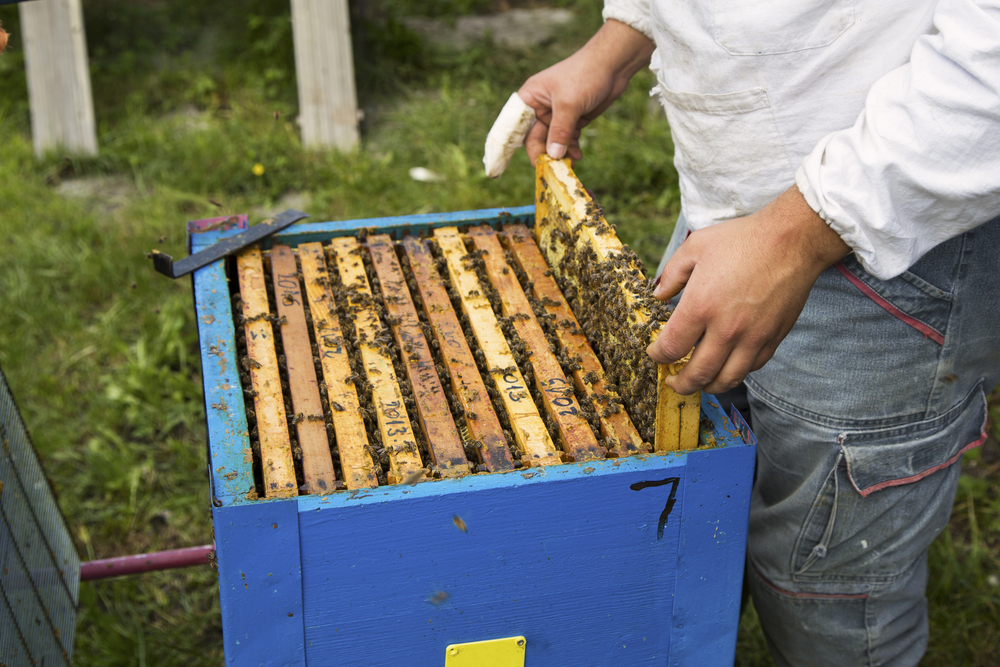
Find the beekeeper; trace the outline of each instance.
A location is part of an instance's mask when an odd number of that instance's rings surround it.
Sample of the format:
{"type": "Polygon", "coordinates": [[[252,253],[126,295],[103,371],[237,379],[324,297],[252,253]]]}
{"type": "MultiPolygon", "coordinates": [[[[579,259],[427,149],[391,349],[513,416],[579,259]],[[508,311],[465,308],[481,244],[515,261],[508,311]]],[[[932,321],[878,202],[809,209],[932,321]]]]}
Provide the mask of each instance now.
{"type": "Polygon", "coordinates": [[[683,0],[606,0],[603,27],[578,53],[529,79],[518,92],[539,118],[524,142],[530,156],[580,157],[579,129],[609,106],[640,68],[651,66],[672,132],[683,209],[654,295],[668,299],[684,288],[679,305],[648,354],[658,362],[677,360],[697,344],[692,360],[672,382],[676,391],[721,393],[745,381],[759,444],[757,480],[750,513],[747,580],[774,658],[779,665],[916,665],[925,651],[928,633],[926,594],[928,546],[948,522],[964,451],[985,441],[986,396],[1000,377],[1000,0],[920,0],[894,3],[853,0],[761,0],[734,2],[683,0]]]}

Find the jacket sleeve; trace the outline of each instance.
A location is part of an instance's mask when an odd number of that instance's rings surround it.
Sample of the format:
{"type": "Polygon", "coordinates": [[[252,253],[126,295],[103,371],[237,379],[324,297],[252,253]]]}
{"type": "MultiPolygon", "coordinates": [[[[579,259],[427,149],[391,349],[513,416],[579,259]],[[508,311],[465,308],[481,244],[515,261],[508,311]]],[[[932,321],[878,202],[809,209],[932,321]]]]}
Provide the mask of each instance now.
{"type": "Polygon", "coordinates": [[[650,40],[654,40],[650,3],[650,0],[605,0],[604,7],[602,14],[604,20],[614,19],[631,27],[642,33],[650,40]]]}
{"type": "Polygon", "coordinates": [[[874,84],[867,95],[865,109],[852,127],[826,135],[803,161],[795,180],[806,200],[854,250],[867,272],[885,280],[901,274],[934,246],[1000,215],[1000,0],[941,0],[934,13],[935,32],[918,38],[907,64],[886,74],[874,84]]]}

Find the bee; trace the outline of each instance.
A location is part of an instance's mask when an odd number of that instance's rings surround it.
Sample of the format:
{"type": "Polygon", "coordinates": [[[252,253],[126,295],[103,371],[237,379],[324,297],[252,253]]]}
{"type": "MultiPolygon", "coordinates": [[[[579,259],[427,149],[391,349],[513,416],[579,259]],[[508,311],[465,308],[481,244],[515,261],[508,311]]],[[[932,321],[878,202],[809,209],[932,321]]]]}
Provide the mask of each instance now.
{"type": "Polygon", "coordinates": [[[450,594],[444,591],[436,591],[427,601],[435,606],[438,606],[447,600],[450,596],[450,594]]]}
{"type": "Polygon", "coordinates": [[[456,514],[457,515],[453,515],[452,520],[455,526],[464,533],[468,533],[468,528],[466,524],[462,518],[456,514]]]}
{"type": "Polygon", "coordinates": [[[420,469],[414,470],[407,474],[406,478],[404,479],[402,483],[411,486],[415,485],[427,474],[427,470],[422,468],[420,469]]]}

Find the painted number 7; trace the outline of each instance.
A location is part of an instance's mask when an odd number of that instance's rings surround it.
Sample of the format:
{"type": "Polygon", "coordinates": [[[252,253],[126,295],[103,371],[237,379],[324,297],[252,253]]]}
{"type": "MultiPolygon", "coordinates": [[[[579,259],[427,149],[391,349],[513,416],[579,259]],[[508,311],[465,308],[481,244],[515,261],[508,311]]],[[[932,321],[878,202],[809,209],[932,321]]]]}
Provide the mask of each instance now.
{"type": "Polygon", "coordinates": [[[657,540],[662,539],[667,521],[676,501],[676,494],[680,480],[677,476],[662,480],[638,482],[630,485],[630,490],[639,491],[646,488],[663,486],[671,483],[671,488],[670,493],[663,511],[660,515],[657,528],[657,540]]]}

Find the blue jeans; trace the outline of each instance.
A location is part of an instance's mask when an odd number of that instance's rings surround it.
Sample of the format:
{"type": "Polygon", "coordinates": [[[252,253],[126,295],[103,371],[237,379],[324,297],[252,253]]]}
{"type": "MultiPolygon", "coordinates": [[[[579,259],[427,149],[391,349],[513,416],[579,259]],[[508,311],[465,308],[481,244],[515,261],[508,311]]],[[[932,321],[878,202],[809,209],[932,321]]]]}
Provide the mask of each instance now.
{"type": "Polygon", "coordinates": [[[851,256],[823,272],[796,324],[767,365],[746,380],[758,449],[757,478],[751,502],[747,581],[773,656],[778,665],[916,665],[925,651],[928,631],[925,594],[927,548],[948,522],[960,472],[961,453],[985,441],[986,395],[1000,380],[1000,218],[936,247],[900,277],[885,282],[868,275],[851,256]]]}

